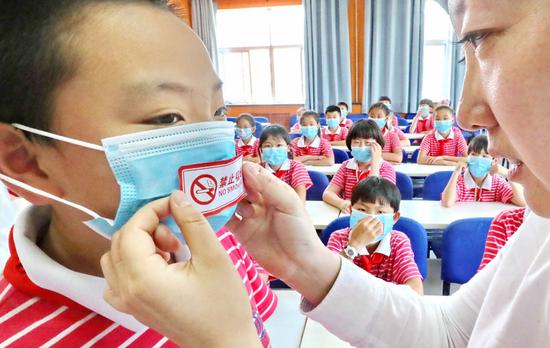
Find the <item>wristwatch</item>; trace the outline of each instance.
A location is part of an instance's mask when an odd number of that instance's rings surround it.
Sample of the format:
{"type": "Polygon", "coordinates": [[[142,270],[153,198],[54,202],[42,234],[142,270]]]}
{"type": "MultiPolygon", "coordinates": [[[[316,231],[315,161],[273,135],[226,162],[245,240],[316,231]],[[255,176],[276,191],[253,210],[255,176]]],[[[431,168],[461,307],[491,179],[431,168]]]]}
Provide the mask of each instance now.
{"type": "Polygon", "coordinates": [[[359,255],[357,250],[353,247],[348,244],[343,249],[345,254],[348,259],[352,260],[354,259],[359,255]]]}

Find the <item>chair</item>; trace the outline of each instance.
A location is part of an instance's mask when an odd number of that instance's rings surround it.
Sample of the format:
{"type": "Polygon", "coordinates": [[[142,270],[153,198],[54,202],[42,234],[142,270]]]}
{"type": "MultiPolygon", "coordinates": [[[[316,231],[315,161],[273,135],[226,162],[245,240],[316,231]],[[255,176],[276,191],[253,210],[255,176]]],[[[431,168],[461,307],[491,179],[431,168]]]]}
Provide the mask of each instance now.
{"type": "Polygon", "coordinates": [[[409,122],[405,119],[401,117],[397,117],[398,122],[398,126],[408,126],[409,124],[409,122]]]}
{"type": "Polygon", "coordinates": [[[327,125],[326,120],[327,119],[323,116],[324,117],[320,117],[319,121],[321,126],[325,126],[327,125]]]}
{"type": "Polygon", "coordinates": [[[270,120],[268,118],[261,116],[254,116],[254,118],[256,122],[265,123],[270,123],[270,120]]]}
{"type": "Polygon", "coordinates": [[[339,164],[349,159],[348,154],[346,151],[340,149],[332,148],[334,155],[334,157],[335,163],[339,164]]]}
{"type": "Polygon", "coordinates": [[[396,185],[398,188],[401,194],[401,199],[404,200],[411,200],[413,197],[413,183],[411,178],[406,174],[397,171],[396,174],[396,185]]]}
{"type": "Polygon", "coordinates": [[[289,134],[290,140],[291,140],[301,137],[301,133],[291,133],[293,134],[289,134]]]}
{"type": "Polygon", "coordinates": [[[441,268],[441,278],[443,281],[443,287],[442,291],[443,295],[449,295],[450,291],[450,283],[454,283],[463,284],[469,281],[476,273],[481,262],[484,251],[488,231],[493,218],[471,218],[456,221],[450,224],[445,231],[443,235],[443,252],[441,268]]]}
{"type": "Polygon", "coordinates": [[[272,280],[269,284],[270,288],[273,289],[286,289],[290,288],[286,283],[279,279],[275,279],[277,280],[272,280]]]}
{"type": "Polygon", "coordinates": [[[414,117],[416,116],[416,113],[408,113],[405,115],[405,119],[411,120],[415,118],[414,117]]]}
{"type": "Polygon", "coordinates": [[[349,215],[345,215],[347,216],[339,217],[331,222],[323,231],[321,235],[321,239],[324,245],[327,245],[329,240],[330,236],[334,231],[349,227],[349,223],[350,217],[349,215]]]}
{"type": "Polygon", "coordinates": [[[254,135],[256,138],[260,138],[262,132],[264,127],[260,122],[256,122],[255,125],[256,129],[254,133],[254,135]]]}
{"type": "Polygon", "coordinates": [[[354,122],[356,122],[363,119],[368,118],[368,115],[366,114],[348,114],[347,117],[348,118],[352,120],[354,122]]]}
{"type": "Polygon", "coordinates": [[[441,200],[441,195],[447,184],[452,174],[452,171],[442,171],[429,175],[425,180],[422,195],[423,199],[426,200],[438,201],[441,200]]]}
{"type": "Polygon", "coordinates": [[[409,155],[403,148],[402,150],[402,163],[406,163],[409,162],[409,155]]]}
{"type": "Polygon", "coordinates": [[[237,117],[226,117],[227,121],[234,122],[236,122],[237,117]]]}
{"type": "Polygon", "coordinates": [[[418,158],[420,150],[420,148],[417,149],[412,153],[410,161],[412,163],[416,163],[418,162],[418,158]]]}
{"type": "Polygon", "coordinates": [[[322,201],[323,193],[328,185],[329,185],[329,181],[326,175],[322,173],[315,171],[307,171],[313,184],[306,192],[306,200],[311,201],[322,201]]]}
{"type": "Polygon", "coordinates": [[[428,250],[427,233],[423,226],[415,220],[402,216],[394,226],[394,230],[400,231],[407,235],[411,243],[411,248],[414,254],[414,259],[424,280],[427,276],[427,256],[428,250]]]}
{"type": "Polygon", "coordinates": [[[298,115],[292,115],[290,118],[290,127],[294,126],[294,124],[296,124],[298,119],[297,116],[298,115]]]}

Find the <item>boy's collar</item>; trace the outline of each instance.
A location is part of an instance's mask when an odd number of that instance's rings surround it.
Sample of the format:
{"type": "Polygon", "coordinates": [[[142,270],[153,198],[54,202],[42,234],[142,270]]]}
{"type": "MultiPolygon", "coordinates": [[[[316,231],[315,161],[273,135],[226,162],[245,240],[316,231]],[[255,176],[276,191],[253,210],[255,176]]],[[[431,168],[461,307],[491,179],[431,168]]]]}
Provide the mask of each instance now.
{"type": "Polygon", "coordinates": [[[253,135],[251,135],[251,138],[248,144],[245,144],[242,139],[239,138],[238,141],[238,145],[239,147],[248,146],[254,146],[257,140],[257,138],[253,135]]]}
{"type": "Polygon", "coordinates": [[[332,133],[328,126],[326,126],[324,127],[325,131],[325,134],[335,135],[339,135],[341,132],[341,128],[343,128],[339,126],[336,128],[336,132],[332,133]]]}
{"type": "Polygon", "coordinates": [[[29,280],[36,286],[63,296],[93,311],[134,332],[142,332],[149,329],[133,317],[127,314],[118,311],[108,304],[103,298],[103,293],[106,286],[106,279],[72,271],[56,262],[43,252],[36,244],[38,233],[49,221],[51,217],[50,206],[31,206],[21,212],[13,228],[13,250],[29,280]]]}
{"type": "Polygon", "coordinates": [[[320,145],[320,137],[318,136],[316,136],[312,143],[309,145],[305,145],[305,143],[304,136],[301,136],[298,141],[297,144],[297,146],[301,148],[305,147],[309,147],[318,148],[320,145]]]}
{"type": "Polygon", "coordinates": [[[469,170],[466,170],[464,174],[464,184],[466,188],[471,190],[472,189],[480,188],[484,189],[489,190],[492,188],[492,184],[493,178],[489,173],[483,182],[481,187],[478,187],[474,179],[469,170]]]}
{"type": "Polygon", "coordinates": [[[435,131],[435,136],[436,140],[437,140],[454,139],[454,128],[451,128],[451,129],[447,138],[444,138],[437,130],[433,130],[435,131]]]}
{"type": "MultiPolygon", "coordinates": [[[[389,257],[391,253],[391,238],[392,232],[390,232],[380,241],[376,249],[373,253],[374,254],[381,254],[387,256],[385,257],[389,257]]],[[[365,247],[360,250],[357,252],[361,255],[372,255],[368,252],[367,247],[365,247]]],[[[351,230],[350,228],[350,232],[351,234],[351,230]]]]}
{"type": "MultiPolygon", "coordinates": [[[[291,164],[290,159],[286,159],[278,170],[278,171],[282,171],[289,170],[291,164]]],[[[265,163],[264,166],[270,173],[275,173],[275,172],[268,163],[265,163]]]]}
{"type": "MultiPolygon", "coordinates": [[[[355,158],[351,158],[351,159],[347,161],[346,166],[347,169],[357,170],[358,168],[358,164],[355,158]]],[[[382,165],[383,161],[383,159],[380,160],[380,165],[382,165]]],[[[373,162],[371,161],[368,166],[370,169],[370,164],[373,162]]]]}

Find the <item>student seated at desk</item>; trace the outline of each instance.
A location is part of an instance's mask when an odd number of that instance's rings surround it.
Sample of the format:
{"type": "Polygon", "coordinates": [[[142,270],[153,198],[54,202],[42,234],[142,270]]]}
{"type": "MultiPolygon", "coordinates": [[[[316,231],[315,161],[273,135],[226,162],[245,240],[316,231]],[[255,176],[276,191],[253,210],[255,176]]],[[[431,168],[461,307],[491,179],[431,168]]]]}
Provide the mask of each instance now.
{"type": "Polygon", "coordinates": [[[242,113],[236,120],[235,125],[235,129],[237,137],[236,144],[236,156],[242,155],[244,160],[256,163],[259,163],[259,152],[258,139],[253,134],[256,130],[255,120],[252,114],[242,113]]]}
{"type": "Polygon", "coordinates": [[[341,111],[339,107],[334,105],[328,106],[325,111],[325,115],[327,126],[322,128],[321,133],[321,138],[326,140],[330,142],[332,146],[339,145],[345,145],[345,140],[347,136],[348,132],[348,128],[340,125],[341,111]]]}
{"type": "Polygon", "coordinates": [[[296,117],[297,119],[295,124],[291,127],[290,132],[293,133],[300,133],[301,131],[300,121],[301,117],[306,110],[303,106],[299,108],[298,108],[296,112],[296,117]]]}
{"type": "Polygon", "coordinates": [[[416,116],[413,118],[410,129],[410,133],[423,134],[427,134],[431,132],[434,128],[434,118],[433,120],[434,103],[429,99],[422,99],[419,104],[419,107],[416,116]]]}
{"type": "Polygon", "coordinates": [[[344,256],[366,271],[383,280],[397,284],[404,284],[408,286],[419,294],[423,295],[422,277],[414,260],[414,254],[411,247],[409,238],[402,232],[392,230],[394,224],[400,217],[399,208],[401,196],[399,190],[391,181],[378,177],[370,177],[360,182],[353,191],[351,200],[352,208],[349,227],[333,232],[326,246],[331,250],[344,256]]]}
{"type": "Polygon", "coordinates": [[[448,183],[442,194],[442,204],[446,207],[451,207],[457,202],[493,202],[512,203],[523,207],[525,203],[521,186],[516,183],[506,181],[508,170],[497,164],[488,153],[488,138],[484,135],[480,135],[473,138],[469,144],[468,151],[467,163],[459,162],[448,183]]]}
{"type": "Polygon", "coordinates": [[[382,159],[382,148],[384,145],[384,139],[380,130],[376,123],[372,119],[357,121],[351,129],[346,140],[346,144],[351,153],[353,158],[343,162],[323,194],[323,199],[326,203],[338,208],[347,213],[351,212],[351,204],[350,200],[354,189],[358,182],[368,177],[383,177],[394,183],[396,182],[396,174],[392,165],[382,159]]]}
{"type": "Polygon", "coordinates": [[[435,129],[425,136],[421,143],[417,162],[421,164],[446,165],[455,165],[459,162],[466,163],[467,145],[460,129],[453,126],[454,120],[454,112],[449,106],[439,106],[434,110],[435,125],[435,129]]]}
{"type": "Polygon", "coordinates": [[[262,165],[280,179],[285,182],[293,188],[304,203],[306,199],[306,191],[313,185],[306,168],[305,165],[289,158],[291,155],[289,148],[290,141],[289,136],[285,128],[280,125],[270,125],[264,129],[259,141],[260,153],[262,161],[262,165]]]}
{"type": "Polygon", "coordinates": [[[528,213],[526,208],[519,208],[505,211],[496,216],[492,222],[487,235],[484,254],[480,265],[478,271],[484,268],[495,257],[498,252],[507,242],[523,223],[524,220],[528,213]]]}
{"type": "Polygon", "coordinates": [[[401,163],[403,159],[402,147],[395,128],[391,126],[391,110],[383,103],[379,102],[370,106],[368,112],[369,118],[376,122],[383,135],[385,144],[382,151],[382,155],[383,159],[391,163],[401,163]]]}
{"type": "Polygon", "coordinates": [[[341,113],[340,126],[349,129],[353,126],[353,121],[347,118],[348,112],[349,114],[349,107],[347,103],[345,102],[340,102],[336,105],[340,108],[341,113]]]}
{"type": "Polygon", "coordinates": [[[321,166],[329,166],[334,164],[334,156],[331,145],[327,140],[323,139],[319,136],[320,129],[319,114],[313,111],[305,111],[300,120],[302,136],[293,140],[291,143],[291,148],[294,159],[306,165],[321,166]]]}

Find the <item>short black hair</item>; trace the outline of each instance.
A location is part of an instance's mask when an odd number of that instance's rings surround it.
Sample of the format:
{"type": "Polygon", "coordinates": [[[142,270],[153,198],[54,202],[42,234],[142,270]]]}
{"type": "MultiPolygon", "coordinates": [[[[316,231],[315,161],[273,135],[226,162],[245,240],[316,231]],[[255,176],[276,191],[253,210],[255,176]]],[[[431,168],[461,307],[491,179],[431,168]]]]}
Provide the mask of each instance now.
{"type": "Polygon", "coordinates": [[[351,151],[351,143],[353,139],[359,138],[370,139],[374,139],[383,149],[385,145],[385,141],[381,131],[376,122],[371,119],[364,119],[358,121],[354,123],[349,132],[346,138],[346,144],[347,148],[351,151]]]}
{"type": "Polygon", "coordinates": [[[484,150],[484,152],[488,153],[488,137],[485,135],[477,135],[471,139],[468,148],[468,154],[472,153],[476,153],[481,154],[484,150]]]}
{"type": "Polygon", "coordinates": [[[378,102],[371,105],[368,110],[369,114],[373,109],[380,109],[384,112],[387,117],[391,112],[390,108],[385,104],[381,102],[378,102]]]}
{"type": "Polygon", "coordinates": [[[384,178],[377,176],[372,176],[360,181],[355,187],[352,192],[351,201],[352,205],[360,201],[367,203],[377,203],[385,205],[390,205],[394,211],[394,213],[399,211],[400,207],[401,195],[399,190],[395,184],[384,178]]]}
{"type": "Polygon", "coordinates": [[[391,99],[387,96],[381,96],[378,101],[380,102],[387,101],[391,104],[392,103],[391,99]]]}
{"type": "Polygon", "coordinates": [[[251,127],[255,127],[256,125],[255,119],[253,115],[249,113],[242,113],[244,114],[240,114],[235,121],[235,123],[237,123],[241,120],[247,120],[251,126],[251,127]]]}
{"type": "Polygon", "coordinates": [[[445,110],[450,112],[453,117],[454,117],[454,110],[450,107],[446,105],[440,105],[436,107],[434,111],[434,116],[438,111],[442,111],[445,110]]]}
{"type": "MultiPolygon", "coordinates": [[[[68,49],[75,31],[86,19],[93,12],[84,10],[91,6],[101,5],[150,4],[160,8],[168,8],[164,1],[144,0],[51,0],[38,2],[23,0],[19,1],[0,1],[0,123],[17,123],[43,130],[50,130],[54,108],[54,96],[57,87],[72,77],[77,69],[75,54],[68,49]]],[[[30,139],[38,139],[45,144],[51,141],[47,138],[28,135],[30,139]]]]}
{"type": "Polygon", "coordinates": [[[424,98],[426,99],[421,99],[419,103],[419,105],[424,104],[426,104],[430,106],[431,107],[435,106],[434,105],[433,101],[430,99],[424,98]]]}
{"type": "Polygon", "coordinates": [[[348,111],[349,111],[349,107],[347,103],[342,101],[341,101],[336,105],[341,106],[345,106],[348,111]]]}
{"type": "Polygon", "coordinates": [[[311,110],[306,110],[302,115],[300,119],[300,124],[305,118],[310,117],[314,118],[314,119],[319,125],[320,119],[319,113],[316,112],[311,110]]]}
{"type": "Polygon", "coordinates": [[[341,115],[341,111],[339,107],[335,105],[332,105],[328,106],[325,110],[325,115],[330,112],[339,112],[337,113],[341,115]]]}

